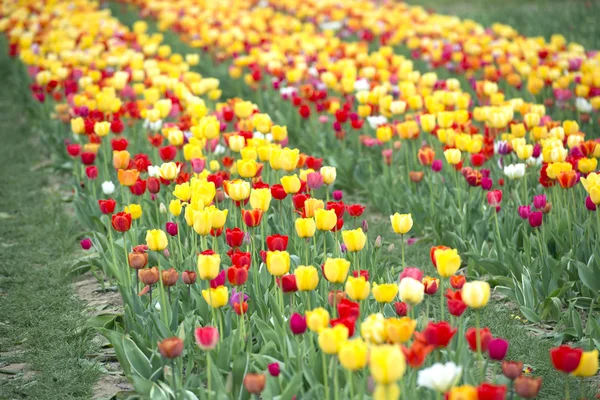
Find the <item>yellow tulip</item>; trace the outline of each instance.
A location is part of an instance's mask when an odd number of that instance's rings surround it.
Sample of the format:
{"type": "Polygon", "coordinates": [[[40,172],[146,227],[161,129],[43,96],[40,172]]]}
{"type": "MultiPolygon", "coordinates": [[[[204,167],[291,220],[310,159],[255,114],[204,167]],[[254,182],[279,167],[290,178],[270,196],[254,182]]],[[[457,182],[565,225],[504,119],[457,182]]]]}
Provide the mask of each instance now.
{"type": "Polygon", "coordinates": [[[310,238],[314,236],[316,230],[316,226],[315,222],[313,218],[297,218],[295,221],[295,227],[297,234],[300,238],[310,238]]]}
{"type": "Polygon", "coordinates": [[[191,199],[192,193],[192,192],[189,181],[185,183],[176,185],[174,190],[173,191],[173,195],[183,202],[187,202],[191,199]]]}
{"type": "Polygon", "coordinates": [[[211,225],[213,229],[218,229],[223,228],[226,222],[227,217],[229,209],[220,210],[214,206],[209,207],[209,208],[212,214],[212,216],[211,225]]]}
{"type": "Polygon", "coordinates": [[[309,329],[314,332],[319,333],[324,329],[328,327],[330,319],[329,312],[325,309],[321,307],[306,312],[306,322],[309,329]]]}
{"type": "Polygon", "coordinates": [[[324,203],[322,200],[314,198],[310,198],[306,200],[305,199],[304,208],[304,213],[307,218],[311,218],[315,216],[315,211],[319,209],[323,209],[324,207],[324,203]]]}
{"type": "Polygon", "coordinates": [[[273,125],[271,128],[271,132],[274,141],[279,142],[284,141],[287,137],[288,135],[286,126],[273,125]]]}
{"type": "Polygon", "coordinates": [[[193,228],[196,233],[200,235],[205,236],[209,235],[212,227],[213,212],[209,209],[202,209],[204,210],[197,211],[193,213],[193,228]]]}
{"type": "Polygon", "coordinates": [[[405,234],[409,232],[412,228],[413,224],[412,215],[410,214],[402,214],[396,213],[390,217],[393,230],[398,234],[405,234]]]}
{"type": "Polygon", "coordinates": [[[257,173],[259,168],[258,163],[253,159],[244,160],[246,159],[237,160],[236,166],[238,174],[243,178],[251,178],[255,177],[257,173]]]}
{"type": "Polygon", "coordinates": [[[146,243],[149,249],[153,251],[161,251],[165,249],[168,245],[168,240],[165,232],[159,229],[152,230],[148,230],[146,237],[146,243]]]}
{"type": "Polygon", "coordinates": [[[262,188],[260,189],[252,189],[250,195],[250,204],[253,209],[259,209],[264,212],[268,211],[272,197],[271,193],[269,188],[262,188]]]}
{"type": "Polygon", "coordinates": [[[234,112],[237,118],[243,119],[247,118],[252,114],[254,107],[254,106],[251,102],[247,101],[236,101],[234,107],[234,112]]]}
{"type": "Polygon", "coordinates": [[[402,301],[408,304],[413,305],[419,304],[423,300],[424,296],[424,285],[420,282],[410,277],[406,277],[401,280],[399,286],[399,296],[402,301]]]}
{"type": "Polygon", "coordinates": [[[128,206],[126,206],[124,211],[130,214],[131,214],[132,219],[135,220],[140,218],[142,214],[142,209],[141,205],[135,204],[131,204],[128,206]]]}
{"type": "Polygon", "coordinates": [[[315,219],[316,223],[316,228],[322,231],[329,231],[336,226],[337,222],[337,216],[334,210],[317,209],[314,214],[315,219]]]}
{"type": "Polygon", "coordinates": [[[298,192],[300,190],[301,186],[301,182],[297,175],[296,174],[288,176],[285,176],[280,179],[280,181],[284,189],[287,194],[294,194],[298,192]]]}
{"type": "Polygon", "coordinates": [[[288,252],[284,251],[268,251],[266,257],[266,263],[268,271],[271,275],[279,277],[285,274],[289,271],[290,267],[290,257],[288,252]]]}
{"type": "Polygon", "coordinates": [[[345,287],[345,291],[348,296],[353,300],[363,300],[367,298],[370,292],[370,283],[366,280],[364,276],[357,277],[349,276],[346,282],[345,287]]]}
{"type": "Polygon", "coordinates": [[[223,286],[219,286],[216,288],[210,288],[207,290],[202,290],[202,295],[205,300],[208,304],[210,306],[214,308],[219,308],[227,305],[229,297],[228,295],[228,291],[227,287],[223,286]]]}
{"type": "Polygon", "coordinates": [[[311,291],[315,289],[318,285],[319,281],[319,277],[317,269],[313,266],[299,266],[295,269],[294,273],[296,280],[297,287],[299,291],[311,291]]]}
{"type": "Polygon", "coordinates": [[[379,345],[371,348],[369,360],[369,366],[371,375],[377,384],[388,384],[393,383],[400,379],[404,374],[406,370],[406,360],[399,346],[395,345],[379,345]]]}
{"type": "Polygon", "coordinates": [[[325,166],[320,169],[320,172],[323,178],[324,183],[327,185],[331,185],[336,179],[336,168],[334,167],[329,166],[325,166]]]}
{"type": "Polygon", "coordinates": [[[217,277],[220,267],[221,259],[219,254],[209,254],[211,255],[203,254],[199,254],[197,261],[197,267],[200,278],[204,280],[211,280],[217,277]]]}
{"type": "Polygon", "coordinates": [[[477,309],[482,308],[486,306],[489,300],[490,294],[490,287],[489,283],[482,281],[473,281],[465,283],[462,289],[461,293],[463,302],[469,307],[477,309]]]}
{"type": "Polygon", "coordinates": [[[398,286],[395,284],[381,284],[373,283],[373,295],[378,303],[389,303],[394,300],[398,292],[398,286]]]}
{"type": "Polygon", "coordinates": [[[343,368],[350,371],[356,371],[365,367],[367,362],[368,348],[366,343],[360,338],[355,338],[357,339],[350,340],[343,343],[340,348],[338,354],[339,361],[343,368]]]}
{"type": "Polygon", "coordinates": [[[366,243],[366,236],[362,229],[363,228],[358,228],[354,230],[342,231],[343,241],[348,251],[353,252],[359,251],[363,249],[366,243]]]}
{"type": "Polygon", "coordinates": [[[96,122],[94,125],[94,133],[99,136],[101,137],[106,136],[110,133],[110,129],[111,123],[107,121],[102,121],[100,122],[96,122]]]}
{"type": "Polygon", "coordinates": [[[345,259],[341,258],[328,258],[324,264],[324,274],[329,282],[336,283],[341,283],[345,282],[350,266],[350,262],[345,259]]]}
{"type": "Polygon", "coordinates": [[[279,163],[282,169],[288,172],[294,170],[297,166],[299,159],[300,154],[298,149],[294,149],[284,148],[279,156],[279,163]]]}
{"type": "Polygon", "coordinates": [[[595,158],[580,158],[578,162],[578,168],[581,173],[589,173],[596,170],[598,164],[598,160],[595,158]]]}
{"type": "Polygon", "coordinates": [[[387,125],[388,126],[379,126],[376,131],[376,136],[378,140],[384,143],[389,142],[392,138],[393,131],[392,130],[391,126],[387,125]]]}
{"type": "Polygon", "coordinates": [[[382,385],[380,384],[376,385],[373,394],[373,400],[399,400],[401,392],[399,385],[395,383],[390,383],[392,384],[382,385]]]}
{"type": "Polygon", "coordinates": [[[360,331],[362,338],[371,343],[377,344],[381,344],[387,340],[386,331],[386,323],[385,319],[381,313],[369,315],[360,325],[360,331]]]}
{"type": "Polygon", "coordinates": [[[338,354],[343,344],[347,341],[349,332],[347,327],[342,324],[338,324],[331,328],[324,328],[319,332],[318,341],[319,346],[324,353],[329,354],[338,354]]]}
{"type": "Polygon", "coordinates": [[[583,353],[578,366],[575,371],[571,372],[573,376],[582,377],[591,377],[596,375],[598,371],[599,367],[599,353],[597,349],[593,349],[595,350],[585,352],[583,353]]]}
{"type": "Polygon", "coordinates": [[[452,148],[453,149],[448,149],[444,151],[444,155],[447,162],[452,165],[455,165],[461,162],[461,154],[460,150],[452,148]]]}
{"type": "Polygon", "coordinates": [[[444,278],[448,278],[456,273],[460,267],[461,263],[461,259],[456,249],[437,249],[434,253],[434,257],[436,261],[437,269],[440,276],[444,278]]]}
{"type": "Polygon", "coordinates": [[[399,319],[395,318],[391,318],[387,319],[385,323],[386,335],[389,341],[396,343],[404,343],[410,340],[413,334],[416,327],[417,321],[408,317],[403,317],[399,319]]]}
{"type": "Polygon", "coordinates": [[[237,201],[241,201],[246,199],[249,197],[251,188],[249,182],[237,179],[227,182],[227,188],[228,194],[231,199],[237,201]]]}

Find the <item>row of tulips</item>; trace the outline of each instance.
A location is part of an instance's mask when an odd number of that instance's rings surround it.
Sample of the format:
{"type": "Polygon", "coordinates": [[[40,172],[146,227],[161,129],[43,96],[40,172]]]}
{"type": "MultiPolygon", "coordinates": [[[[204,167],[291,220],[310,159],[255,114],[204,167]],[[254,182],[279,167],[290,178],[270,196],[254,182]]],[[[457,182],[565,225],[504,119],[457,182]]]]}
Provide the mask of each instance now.
{"type": "MultiPolygon", "coordinates": [[[[125,303],[123,316],[103,323],[102,333],[110,339],[124,371],[142,396],[152,398],[244,398],[260,393],[264,397],[364,398],[367,392],[379,399],[447,396],[451,398],[492,399],[519,396],[532,399],[539,393],[541,380],[522,373],[522,364],[505,361],[501,366],[504,377],[488,378],[488,370],[498,371],[507,353],[510,344],[479,325],[479,314],[490,300],[490,285],[458,274],[462,264],[458,251],[441,245],[432,249],[430,256],[440,278],[424,277],[421,269],[392,264],[380,238],[368,238],[368,225],[345,230],[344,218],[360,219],[364,209],[360,204],[344,205],[341,192],[332,190],[337,178],[336,169],[321,165],[323,161],[286,147],[285,127],[273,125],[268,116],[253,103],[237,99],[212,105],[220,96],[219,82],[190,71],[197,57],[173,54],[162,58],[146,48],[166,49],[160,36],[146,34],[140,23],[132,34],[93,2],[79,1],[68,5],[50,3],[7,4],[1,27],[37,82],[31,88],[35,96],[54,106],[56,117],[68,122],[47,135],[77,135],[65,144],[74,168],[79,219],[95,232],[82,246],[97,249],[97,262],[116,283],[125,303]]],[[[551,351],[552,363],[564,373],[567,387],[571,376],[592,377],[597,371],[598,352],[562,346],[551,351]]],[[[391,216],[392,230],[406,236],[414,226],[410,214],[391,216]]]]}
{"type": "Polygon", "coordinates": [[[474,99],[455,79],[439,80],[435,74],[414,71],[412,62],[384,47],[370,53],[358,43],[341,41],[312,25],[268,7],[251,9],[246,2],[230,1],[215,9],[200,10],[184,2],[139,2],[144,13],[156,17],[160,29],[172,29],[193,47],[204,47],[203,55],[218,63],[232,57],[231,62],[219,65],[222,80],[243,79],[246,87],[238,83],[232,86],[267,107],[272,115],[288,116],[290,137],[305,150],[323,157],[340,172],[335,185],[348,189],[359,188],[383,212],[410,211],[420,223],[418,235],[458,249],[468,257],[469,275],[486,275],[501,291],[520,306],[521,312],[533,323],[549,320],[557,322],[556,340],[593,338],[600,341],[600,324],[594,310],[600,288],[600,255],[593,244],[600,233],[600,216],[595,212],[600,196],[596,171],[600,152],[597,140],[586,138],[576,120],[555,121],[542,104],[529,103],[519,98],[509,100],[493,81],[478,81],[474,99]],[[217,28],[200,22],[216,15],[219,28],[227,32],[217,40],[209,40],[217,28]],[[247,32],[240,30],[236,22],[249,21],[247,32]],[[299,44],[312,43],[309,51],[299,44]],[[591,240],[575,240],[583,235],[591,240]]]}

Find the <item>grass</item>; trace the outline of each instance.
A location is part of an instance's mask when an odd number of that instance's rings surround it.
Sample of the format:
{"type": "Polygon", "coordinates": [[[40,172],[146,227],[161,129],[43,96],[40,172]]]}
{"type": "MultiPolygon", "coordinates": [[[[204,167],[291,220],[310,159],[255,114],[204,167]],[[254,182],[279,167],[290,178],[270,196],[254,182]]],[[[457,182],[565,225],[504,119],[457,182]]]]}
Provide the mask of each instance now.
{"type": "Polygon", "coordinates": [[[570,41],[577,42],[589,50],[599,49],[600,45],[600,28],[597,23],[600,12],[600,2],[592,0],[572,0],[568,1],[560,0],[484,0],[406,0],[410,5],[420,5],[426,8],[431,8],[438,13],[473,19],[487,27],[496,22],[507,24],[515,28],[522,34],[528,36],[542,36],[547,39],[553,34],[558,33],[563,35],[570,41]]]}
{"type": "Polygon", "coordinates": [[[44,161],[50,156],[45,154],[37,136],[44,132],[34,130],[35,121],[25,112],[31,105],[28,89],[19,82],[21,68],[16,61],[9,60],[6,40],[0,40],[0,73],[4,88],[0,94],[0,138],[2,145],[0,149],[0,187],[2,191],[0,198],[0,307],[2,314],[0,325],[0,364],[26,363],[28,373],[12,375],[0,374],[0,399],[89,399],[99,371],[94,363],[86,359],[86,355],[92,348],[91,333],[82,329],[86,321],[85,305],[74,296],[71,282],[66,276],[66,267],[76,247],[76,225],[74,219],[66,214],[64,205],[59,195],[48,186],[54,172],[48,169],[35,169],[31,167],[44,161]]]}

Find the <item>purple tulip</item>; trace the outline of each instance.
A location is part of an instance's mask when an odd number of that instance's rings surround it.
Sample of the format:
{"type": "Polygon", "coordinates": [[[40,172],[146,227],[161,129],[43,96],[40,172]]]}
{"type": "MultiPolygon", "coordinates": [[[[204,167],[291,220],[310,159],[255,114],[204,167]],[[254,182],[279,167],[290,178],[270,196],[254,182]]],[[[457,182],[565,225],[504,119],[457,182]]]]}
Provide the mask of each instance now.
{"type": "Polygon", "coordinates": [[[343,197],[343,192],[340,190],[334,190],[332,194],[334,200],[337,201],[341,201],[343,197]]]}
{"type": "MultiPolygon", "coordinates": [[[[92,246],[92,242],[89,238],[85,238],[80,241],[80,243],[81,247],[85,250],[89,250],[92,246]]],[[[589,196],[588,197],[589,199],[589,196]]]]}
{"type": "MultiPolygon", "coordinates": [[[[241,292],[237,292],[234,287],[234,289],[233,288],[232,293],[231,297],[229,301],[230,305],[233,307],[235,303],[243,304],[240,302],[241,292]]],[[[250,299],[249,298],[248,294],[244,293],[244,297],[243,301],[246,302],[250,299]]]]}
{"type": "Polygon", "coordinates": [[[547,198],[545,194],[540,194],[542,195],[538,195],[534,196],[533,203],[534,207],[539,210],[539,209],[543,209],[546,205],[547,201],[547,198]]]}
{"type": "Polygon", "coordinates": [[[442,160],[437,159],[435,160],[434,160],[431,166],[432,170],[435,172],[439,172],[442,170],[443,164],[442,160]]]}
{"type": "Polygon", "coordinates": [[[306,331],[307,327],[306,318],[298,313],[293,313],[290,319],[290,328],[293,334],[296,335],[302,334],[306,331]]]}
{"type": "Polygon", "coordinates": [[[501,338],[495,338],[489,342],[488,348],[488,352],[491,359],[499,361],[504,359],[506,355],[509,345],[508,341],[501,338]]]}
{"type": "Polygon", "coordinates": [[[367,231],[368,233],[368,224],[367,220],[363,220],[362,223],[362,229],[366,235],[367,231]]]}
{"type": "Polygon", "coordinates": [[[481,183],[481,185],[482,189],[486,190],[490,190],[491,189],[493,185],[493,181],[491,178],[487,177],[483,177],[481,183]]]}
{"type": "Polygon", "coordinates": [[[268,370],[271,376],[276,377],[278,377],[280,373],[280,368],[279,364],[275,362],[268,365],[268,370]]]}
{"type": "Polygon", "coordinates": [[[537,158],[540,156],[541,152],[541,147],[539,143],[536,143],[533,148],[532,156],[533,158],[537,158]]]}
{"type": "Polygon", "coordinates": [[[523,219],[528,219],[531,213],[531,206],[529,205],[525,205],[527,206],[519,206],[518,210],[519,214],[519,216],[523,219]]]}
{"type": "Polygon", "coordinates": [[[531,213],[528,218],[530,225],[530,226],[535,228],[541,226],[543,221],[543,214],[541,211],[537,211],[531,213]]]}

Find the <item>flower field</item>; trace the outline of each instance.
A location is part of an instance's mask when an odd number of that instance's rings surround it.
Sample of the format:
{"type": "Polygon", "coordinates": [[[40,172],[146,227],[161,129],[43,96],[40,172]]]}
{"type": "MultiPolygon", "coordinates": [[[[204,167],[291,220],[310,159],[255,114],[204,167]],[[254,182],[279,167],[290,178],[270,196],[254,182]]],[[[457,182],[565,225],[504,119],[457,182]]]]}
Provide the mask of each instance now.
{"type": "Polygon", "coordinates": [[[123,307],[88,318],[84,327],[104,337],[133,389],[124,398],[173,399],[528,399],[594,399],[600,392],[598,373],[600,341],[600,167],[600,53],[563,37],[559,26],[546,38],[526,35],[507,24],[488,24],[393,1],[121,0],[104,4],[93,0],[53,1],[3,1],[0,24],[19,96],[29,99],[39,138],[51,162],[67,176],[84,256],[72,257],[69,276],[93,275],[99,292],[117,291],[123,307]],[[534,343],[545,345],[543,357],[532,356],[534,343]]]}

